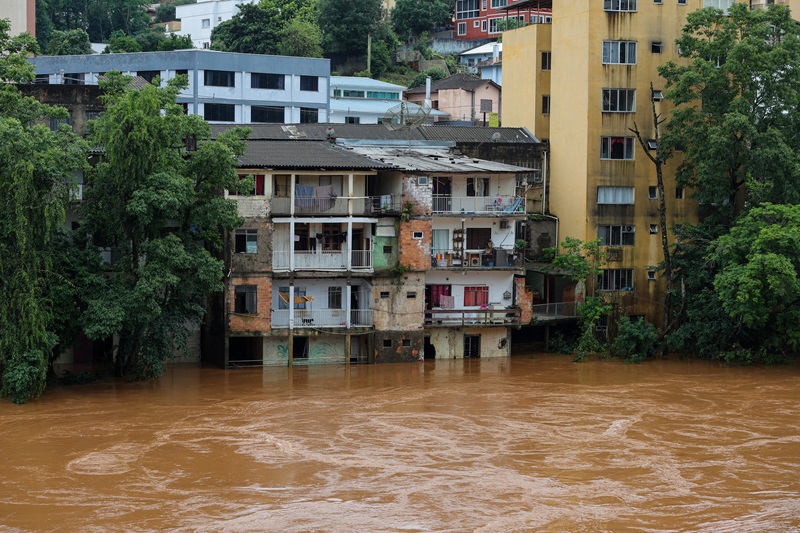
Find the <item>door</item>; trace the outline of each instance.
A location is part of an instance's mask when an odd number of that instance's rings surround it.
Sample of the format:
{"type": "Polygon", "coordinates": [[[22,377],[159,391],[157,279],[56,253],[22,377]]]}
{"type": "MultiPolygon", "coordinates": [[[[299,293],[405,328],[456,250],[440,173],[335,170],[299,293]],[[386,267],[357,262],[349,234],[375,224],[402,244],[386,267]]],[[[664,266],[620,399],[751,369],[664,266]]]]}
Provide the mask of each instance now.
{"type": "Polygon", "coordinates": [[[480,358],[480,345],[481,335],[464,335],[464,358],[480,358]]]}
{"type": "Polygon", "coordinates": [[[433,212],[452,212],[451,183],[451,177],[434,177],[432,181],[433,207],[433,212]]]}

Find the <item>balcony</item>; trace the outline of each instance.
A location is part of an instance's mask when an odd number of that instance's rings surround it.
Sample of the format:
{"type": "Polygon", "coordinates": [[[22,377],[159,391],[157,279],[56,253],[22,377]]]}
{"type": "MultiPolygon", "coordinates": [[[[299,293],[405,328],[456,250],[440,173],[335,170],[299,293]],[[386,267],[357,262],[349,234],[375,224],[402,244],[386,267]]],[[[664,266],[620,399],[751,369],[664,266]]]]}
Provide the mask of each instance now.
{"type": "Polygon", "coordinates": [[[462,254],[457,254],[450,250],[438,250],[434,249],[431,258],[431,266],[435,269],[446,269],[450,268],[467,269],[520,269],[523,265],[523,259],[522,254],[514,253],[513,249],[494,248],[491,253],[479,252],[465,252],[462,254]]]}
{"type": "Polygon", "coordinates": [[[461,310],[441,309],[425,310],[425,325],[441,326],[469,326],[478,325],[491,326],[500,325],[505,326],[512,325],[516,325],[520,323],[521,313],[520,309],[465,309],[461,310]]]}
{"type": "MultiPolygon", "coordinates": [[[[294,328],[349,328],[369,328],[373,326],[372,309],[363,309],[351,310],[349,324],[347,320],[348,312],[344,309],[294,309],[294,328]]],[[[290,310],[286,309],[272,310],[272,327],[276,329],[289,329],[289,316],[290,310]]]]}
{"type": "Polygon", "coordinates": [[[383,195],[381,196],[344,197],[313,198],[297,197],[293,200],[287,197],[274,197],[270,200],[271,214],[276,215],[368,215],[400,213],[400,201],[393,195],[383,195]]]}
{"type": "Polygon", "coordinates": [[[343,271],[351,270],[358,271],[372,271],[373,264],[372,259],[372,250],[354,250],[350,252],[350,262],[348,266],[348,251],[335,251],[313,250],[311,251],[273,251],[273,270],[277,272],[308,270],[343,271]]]}
{"type": "Polygon", "coordinates": [[[461,214],[501,215],[506,216],[525,213],[525,201],[523,197],[509,196],[490,196],[455,197],[448,195],[433,195],[432,201],[433,205],[432,210],[434,214],[461,214]]]}
{"type": "Polygon", "coordinates": [[[576,318],[578,315],[578,302],[562,302],[560,303],[536,304],[532,305],[532,311],[534,319],[540,322],[550,322],[576,318]]]}

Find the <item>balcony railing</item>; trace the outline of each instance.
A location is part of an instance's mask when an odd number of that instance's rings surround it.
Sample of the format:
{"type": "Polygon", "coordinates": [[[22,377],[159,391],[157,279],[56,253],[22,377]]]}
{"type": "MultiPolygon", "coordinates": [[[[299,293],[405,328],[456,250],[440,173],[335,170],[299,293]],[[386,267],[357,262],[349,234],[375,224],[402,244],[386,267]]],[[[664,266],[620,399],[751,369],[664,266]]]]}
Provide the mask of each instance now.
{"type": "Polygon", "coordinates": [[[425,311],[425,325],[459,325],[463,326],[468,325],[512,325],[520,323],[521,311],[518,309],[475,309],[465,310],[436,309],[425,311]]]}
{"type": "MultiPolygon", "coordinates": [[[[273,271],[289,271],[293,268],[291,262],[294,255],[293,270],[330,270],[339,271],[348,269],[347,256],[347,251],[331,251],[318,250],[314,251],[273,251],[273,271]]],[[[371,271],[372,267],[372,250],[355,250],[350,252],[351,259],[350,266],[351,270],[371,271]]]]}
{"type": "Polygon", "coordinates": [[[533,316],[538,319],[543,320],[552,320],[562,318],[574,317],[578,316],[578,303],[574,302],[563,302],[559,303],[539,304],[532,305],[533,316]]]}
{"type": "Polygon", "coordinates": [[[524,214],[525,210],[525,203],[524,198],[513,196],[492,196],[470,197],[454,197],[447,195],[433,195],[433,214],[484,214],[501,215],[524,214]]]}
{"type": "MultiPolygon", "coordinates": [[[[294,309],[294,328],[348,328],[348,313],[346,309],[294,309]]],[[[349,312],[349,328],[364,328],[373,326],[372,309],[354,309],[349,312]]],[[[272,311],[272,327],[276,329],[284,329],[289,328],[289,309],[281,309],[272,311]]]]}
{"type": "Polygon", "coordinates": [[[431,258],[431,264],[432,268],[440,269],[453,268],[499,269],[506,268],[521,268],[523,265],[523,258],[521,254],[515,254],[513,250],[497,248],[495,248],[492,253],[478,252],[464,252],[463,257],[447,250],[438,250],[434,249],[431,258]]]}
{"type": "Polygon", "coordinates": [[[312,215],[316,214],[325,215],[371,215],[385,213],[399,213],[400,205],[393,195],[384,195],[382,196],[340,197],[319,198],[307,197],[300,197],[293,199],[286,197],[273,197],[270,201],[272,215],[312,215]]]}

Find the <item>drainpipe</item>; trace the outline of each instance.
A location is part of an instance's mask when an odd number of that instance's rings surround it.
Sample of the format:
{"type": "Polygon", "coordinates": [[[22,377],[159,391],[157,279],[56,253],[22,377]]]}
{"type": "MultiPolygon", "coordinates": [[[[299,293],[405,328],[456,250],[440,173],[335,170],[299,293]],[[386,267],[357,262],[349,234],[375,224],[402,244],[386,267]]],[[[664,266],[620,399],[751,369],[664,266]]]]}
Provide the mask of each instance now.
{"type": "Polygon", "coordinates": [[[543,194],[542,211],[540,215],[541,216],[554,220],[556,224],[556,230],[555,234],[556,246],[559,246],[559,221],[558,217],[552,215],[546,214],[547,196],[547,188],[548,166],[548,151],[543,151],[543,158],[544,158],[542,171],[544,190],[543,194]]]}

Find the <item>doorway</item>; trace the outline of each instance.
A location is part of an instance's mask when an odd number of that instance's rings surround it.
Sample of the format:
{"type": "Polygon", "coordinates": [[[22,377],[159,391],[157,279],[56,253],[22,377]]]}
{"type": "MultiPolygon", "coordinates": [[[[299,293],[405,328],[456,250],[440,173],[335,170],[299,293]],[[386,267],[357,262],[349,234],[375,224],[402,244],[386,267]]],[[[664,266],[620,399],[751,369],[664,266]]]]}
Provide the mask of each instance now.
{"type": "Polygon", "coordinates": [[[480,358],[481,336],[479,335],[464,335],[464,358],[480,358]]]}
{"type": "Polygon", "coordinates": [[[308,360],[309,354],[309,337],[305,336],[295,336],[293,339],[293,360],[308,360]]]}
{"type": "Polygon", "coordinates": [[[424,360],[432,360],[436,358],[436,351],[435,347],[431,342],[430,336],[424,336],[424,360]]]}

